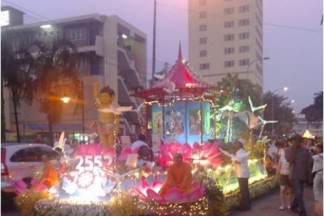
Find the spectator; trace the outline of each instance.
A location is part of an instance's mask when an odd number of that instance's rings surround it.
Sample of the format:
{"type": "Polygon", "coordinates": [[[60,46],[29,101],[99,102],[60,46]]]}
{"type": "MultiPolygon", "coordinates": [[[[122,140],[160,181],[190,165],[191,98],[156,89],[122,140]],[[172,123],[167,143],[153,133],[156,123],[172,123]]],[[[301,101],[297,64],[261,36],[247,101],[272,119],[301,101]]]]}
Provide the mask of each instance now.
{"type": "Polygon", "coordinates": [[[159,193],[163,197],[167,191],[169,189],[174,187],[179,189],[183,194],[190,193],[192,186],[193,179],[191,171],[192,171],[191,165],[183,161],[183,157],[180,153],[176,153],[173,157],[173,165],[170,166],[167,171],[167,176],[166,180],[159,193]]]}
{"type": "Polygon", "coordinates": [[[35,141],[33,142],[38,143],[42,143],[42,138],[41,134],[37,133],[39,134],[36,134],[35,141]]]}
{"type": "Polygon", "coordinates": [[[285,157],[289,164],[289,177],[292,181],[294,193],[294,198],[291,204],[291,212],[298,212],[300,216],[307,216],[306,209],[304,203],[303,197],[304,187],[304,183],[311,180],[311,168],[310,166],[312,159],[310,152],[302,145],[303,138],[299,135],[296,135],[289,139],[289,142],[291,142],[291,146],[285,149],[285,157]]]}
{"type": "Polygon", "coordinates": [[[278,166],[276,172],[276,177],[279,178],[280,190],[280,197],[281,205],[278,210],[285,210],[286,207],[289,209],[293,199],[293,189],[291,181],[289,179],[289,164],[285,157],[284,150],[284,144],[281,142],[277,141],[276,144],[277,149],[278,147],[278,166]],[[286,206],[286,196],[287,191],[289,196],[288,201],[286,206]]]}
{"type": "Polygon", "coordinates": [[[251,203],[249,190],[248,185],[248,181],[250,174],[248,167],[248,155],[251,153],[244,150],[245,139],[239,138],[235,143],[235,155],[229,153],[225,151],[220,148],[221,153],[222,152],[233,160],[235,164],[235,168],[236,176],[237,176],[241,195],[240,202],[238,210],[245,211],[250,210],[251,208],[251,203]]]}
{"type": "Polygon", "coordinates": [[[143,134],[139,134],[138,137],[138,139],[134,142],[133,143],[131,146],[131,150],[134,151],[136,151],[136,149],[138,150],[141,146],[145,146],[149,147],[147,143],[145,142],[146,140],[146,136],[143,134]]]}
{"type": "Polygon", "coordinates": [[[314,196],[315,202],[318,202],[318,200],[323,198],[323,145],[321,144],[317,144],[315,147],[315,152],[318,154],[313,155],[313,165],[312,169],[313,179],[313,186],[314,196]]]}
{"type": "Polygon", "coordinates": [[[134,152],[137,152],[139,161],[140,160],[149,161],[153,161],[153,153],[150,147],[146,142],[146,136],[143,134],[139,134],[138,139],[138,140],[134,142],[131,146],[131,150],[134,152]]]}

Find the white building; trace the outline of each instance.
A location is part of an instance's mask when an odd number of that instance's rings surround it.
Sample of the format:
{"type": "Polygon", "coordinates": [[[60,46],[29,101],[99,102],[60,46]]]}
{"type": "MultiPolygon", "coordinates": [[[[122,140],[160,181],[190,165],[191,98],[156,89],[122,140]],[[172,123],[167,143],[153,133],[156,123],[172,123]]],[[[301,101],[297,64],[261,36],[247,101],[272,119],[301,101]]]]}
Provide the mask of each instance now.
{"type": "Polygon", "coordinates": [[[305,118],[305,115],[303,114],[298,114],[296,117],[297,122],[293,124],[293,131],[298,134],[303,135],[306,130],[307,130],[313,135],[321,137],[323,136],[323,122],[316,122],[308,123],[305,118]]]}
{"type": "Polygon", "coordinates": [[[263,14],[263,0],[188,0],[189,26],[189,61],[194,70],[198,72],[205,78],[215,83],[220,80],[229,73],[233,75],[238,74],[240,79],[248,79],[262,87],[263,85],[263,30],[262,26],[263,14]]]}
{"type": "MultiPolygon", "coordinates": [[[[135,89],[144,88],[146,84],[147,43],[146,34],[129,23],[116,16],[109,16],[97,14],[92,14],[81,16],[30,24],[24,24],[23,19],[23,12],[9,6],[5,6],[1,9],[15,22],[4,23],[1,28],[2,32],[10,31],[14,31],[22,33],[31,41],[36,39],[51,43],[55,38],[64,38],[68,39],[76,45],[78,52],[78,57],[76,65],[82,76],[84,97],[84,113],[80,109],[75,113],[75,103],[64,105],[62,120],[59,125],[54,125],[54,129],[59,132],[64,129],[68,132],[80,132],[82,124],[86,126],[86,132],[93,132],[88,126],[91,122],[97,119],[97,111],[94,107],[93,88],[93,83],[97,81],[100,83],[100,88],[109,85],[115,92],[117,101],[120,105],[136,107],[142,102],[130,95],[135,89]]],[[[44,113],[39,112],[39,103],[37,100],[30,106],[22,102],[21,107],[18,112],[19,116],[18,115],[21,134],[26,133],[30,130],[47,131],[47,121],[44,113]]],[[[121,126],[120,130],[121,134],[126,134],[135,133],[134,126],[138,128],[140,123],[136,112],[130,112],[121,115],[121,126]]],[[[13,109],[10,100],[10,94],[6,94],[5,103],[5,114],[8,129],[15,131],[15,124],[13,116],[13,109]]]]}

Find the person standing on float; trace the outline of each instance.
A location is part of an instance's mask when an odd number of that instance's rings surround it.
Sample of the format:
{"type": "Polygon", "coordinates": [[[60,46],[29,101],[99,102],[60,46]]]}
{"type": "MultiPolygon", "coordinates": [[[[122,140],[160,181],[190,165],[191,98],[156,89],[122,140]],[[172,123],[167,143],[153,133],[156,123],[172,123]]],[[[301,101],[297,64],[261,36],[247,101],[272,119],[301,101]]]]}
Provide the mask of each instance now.
{"type": "Polygon", "coordinates": [[[246,152],[244,149],[245,140],[241,138],[240,138],[235,142],[234,146],[235,150],[235,155],[229,153],[219,148],[222,153],[231,158],[234,163],[236,175],[238,180],[241,195],[240,202],[239,206],[237,210],[243,211],[247,211],[251,209],[251,203],[249,189],[248,184],[248,180],[250,176],[250,173],[248,167],[248,157],[250,153],[251,152],[246,152]]]}

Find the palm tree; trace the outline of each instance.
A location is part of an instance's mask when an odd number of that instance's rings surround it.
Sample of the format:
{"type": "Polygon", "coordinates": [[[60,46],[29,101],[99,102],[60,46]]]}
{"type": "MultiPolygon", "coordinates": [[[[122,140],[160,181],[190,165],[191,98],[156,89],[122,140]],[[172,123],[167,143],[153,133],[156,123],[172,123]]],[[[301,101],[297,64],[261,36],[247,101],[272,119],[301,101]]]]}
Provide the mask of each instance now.
{"type": "Polygon", "coordinates": [[[49,132],[49,144],[53,146],[53,124],[60,122],[62,111],[62,103],[59,99],[65,94],[71,95],[75,95],[78,93],[80,84],[78,71],[75,68],[75,64],[74,55],[77,51],[73,43],[67,40],[61,39],[63,40],[56,40],[49,44],[44,42],[36,41],[34,44],[39,50],[36,60],[36,65],[34,85],[34,93],[43,98],[41,102],[40,111],[45,113],[47,116],[49,132]]]}
{"type": "MultiPolygon", "coordinates": [[[[20,99],[24,98],[26,102],[31,103],[31,95],[29,91],[26,91],[26,88],[30,79],[30,74],[33,69],[34,60],[28,50],[29,46],[28,44],[24,43],[23,36],[16,32],[3,32],[1,40],[1,109],[4,110],[4,103],[3,88],[6,87],[10,90],[12,97],[17,137],[17,142],[20,142],[20,137],[18,115],[17,109],[20,105],[20,99]],[[15,44],[19,44],[18,46],[15,44]]],[[[5,141],[5,124],[2,124],[1,133],[3,141],[5,141]]],[[[1,118],[2,122],[5,122],[4,112],[1,112],[1,118]]]]}

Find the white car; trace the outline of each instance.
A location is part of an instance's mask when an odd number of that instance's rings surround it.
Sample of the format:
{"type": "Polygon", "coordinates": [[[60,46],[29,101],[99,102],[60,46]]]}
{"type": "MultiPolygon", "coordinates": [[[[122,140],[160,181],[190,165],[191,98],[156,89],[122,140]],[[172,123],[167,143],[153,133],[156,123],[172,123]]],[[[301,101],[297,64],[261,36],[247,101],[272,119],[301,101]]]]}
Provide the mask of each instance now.
{"type": "Polygon", "coordinates": [[[47,155],[53,164],[57,164],[61,157],[61,154],[57,151],[54,150],[49,146],[45,144],[31,143],[2,143],[1,146],[1,192],[13,192],[12,184],[15,180],[19,179],[23,179],[29,185],[31,178],[35,176],[35,171],[43,169],[42,155],[47,155]]]}

